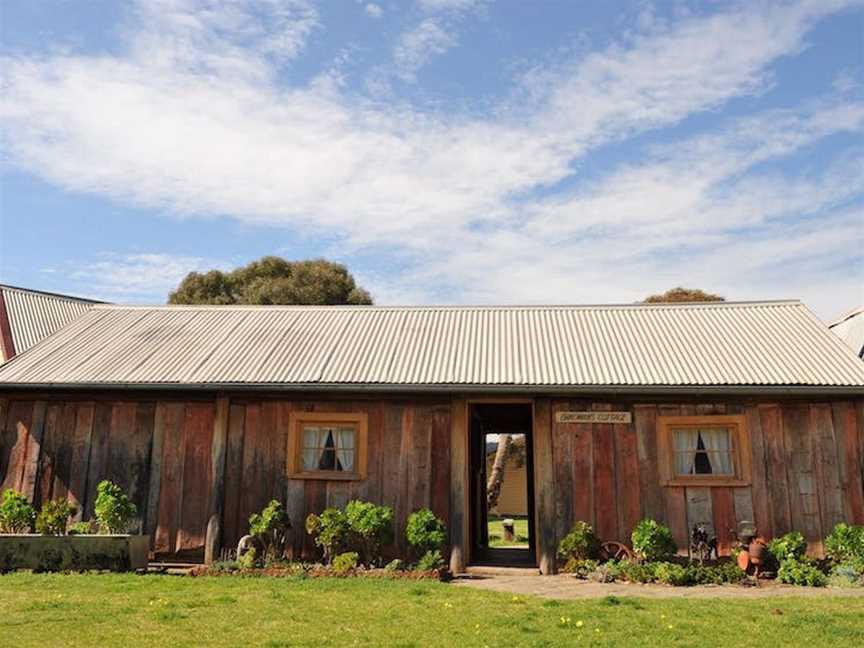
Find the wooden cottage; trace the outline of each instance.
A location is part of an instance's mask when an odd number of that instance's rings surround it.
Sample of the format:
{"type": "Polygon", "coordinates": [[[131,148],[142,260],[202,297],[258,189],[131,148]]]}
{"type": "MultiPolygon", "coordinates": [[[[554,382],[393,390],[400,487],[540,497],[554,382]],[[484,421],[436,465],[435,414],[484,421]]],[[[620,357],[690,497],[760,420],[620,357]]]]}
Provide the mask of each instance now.
{"type": "MultiPolygon", "coordinates": [[[[602,539],[628,542],[632,527],[644,516],[669,524],[680,548],[687,550],[689,528],[700,522],[714,529],[721,553],[728,553],[737,521],[752,520],[765,537],[800,529],[817,555],[823,537],[838,520],[864,525],[864,363],[799,302],[674,305],[499,307],[145,307],[98,305],[0,368],[0,478],[3,488],[18,488],[37,504],[61,496],[76,502],[84,518],[92,516],[96,483],[109,477],[128,491],[138,506],[140,530],[151,535],[156,554],[211,558],[246,532],[248,516],[274,498],[285,502],[296,528],[292,549],[296,557],[314,550],[301,528],[306,515],[357,497],[392,506],[401,531],[409,512],[427,506],[448,523],[452,569],[487,560],[536,565],[544,574],[556,571],[556,543],[576,520],[590,520],[602,539]],[[485,503],[486,437],[504,430],[526,435],[526,494],[530,548],[497,552],[488,546],[485,503]]],[[[405,551],[401,533],[393,552],[405,551]]]]}

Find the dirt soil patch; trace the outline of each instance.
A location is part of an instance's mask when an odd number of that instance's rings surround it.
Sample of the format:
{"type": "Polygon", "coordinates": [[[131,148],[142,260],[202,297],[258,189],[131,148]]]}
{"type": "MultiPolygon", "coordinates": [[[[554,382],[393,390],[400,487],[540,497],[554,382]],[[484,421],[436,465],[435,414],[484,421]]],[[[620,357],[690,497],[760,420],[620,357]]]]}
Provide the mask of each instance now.
{"type": "Polygon", "coordinates": [[[677,587],[654,584],[612,583],[600,583],[578,579],[570,575],[560,574],[555,576],[490,574],[457,577],[454,581],[456,586],[522,595],[531,595],[561,600],[601,598],[608,596],[623,597],[639,597],[657,599],[673,598],[692,599],[704,598],[745,599],[775,597],[864,597],[864,588],[832,588],[797,587],[770,581],[761,581],[759,586],[721,585],[704,585],[685,587],[677,587]]]}

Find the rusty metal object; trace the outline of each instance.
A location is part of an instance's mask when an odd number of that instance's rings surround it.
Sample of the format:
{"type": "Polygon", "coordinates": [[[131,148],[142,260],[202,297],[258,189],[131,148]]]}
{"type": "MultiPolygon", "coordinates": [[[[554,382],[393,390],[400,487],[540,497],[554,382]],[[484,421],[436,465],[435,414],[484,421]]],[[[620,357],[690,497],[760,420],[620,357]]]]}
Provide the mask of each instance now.
{"type": "Polygon", "coordinates": [[[613,541],[602,542],[600,549],[600,556],[602,560],[609,560],[613,559],[620,560],[627,560],[632,561],[634,557],[632,552],[627,546],[622,543],[613,541]]]}

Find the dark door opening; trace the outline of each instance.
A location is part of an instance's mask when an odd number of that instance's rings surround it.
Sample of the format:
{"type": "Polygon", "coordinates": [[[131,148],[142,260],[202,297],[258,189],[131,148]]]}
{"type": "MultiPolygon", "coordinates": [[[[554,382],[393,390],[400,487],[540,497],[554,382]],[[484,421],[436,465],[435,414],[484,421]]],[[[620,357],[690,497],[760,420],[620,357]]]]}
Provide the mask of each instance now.
{"type": "Polygon", "coordinates": [[[506,565],[536,565],[534,521],[532,432],[533,410],[531,403],[478,403],[470,405],[470,500],[471,562],[475,564],[506,565]]]}

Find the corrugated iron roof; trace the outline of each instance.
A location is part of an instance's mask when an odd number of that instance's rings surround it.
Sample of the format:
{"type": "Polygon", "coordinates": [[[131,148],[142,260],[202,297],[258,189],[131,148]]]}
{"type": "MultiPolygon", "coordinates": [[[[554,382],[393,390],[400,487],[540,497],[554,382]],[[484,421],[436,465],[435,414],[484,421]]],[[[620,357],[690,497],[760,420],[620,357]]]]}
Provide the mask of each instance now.
{"type": "Polygon", "coordinates": [[[864,364],[800,302],[594,306],[452,307],[165,306],[161,307],[99,306],[0,369],[0,385],[41,385],[344,386],[670,386],[831,386],[864,387],[864,364]]]}
{"type": "Polygon", "coordinates": [[[843,340],[860,358],[864,358],[864,305],[851,311],[833,323],[829,325],[830,330],[843,340]]]}
{"type": "Polygon", "coordinates": [[[20,354],[52,334],[90,309],[96,301],[4,285],[0,284],[0,290],[4,303],[15,354],[20,354]]]}

